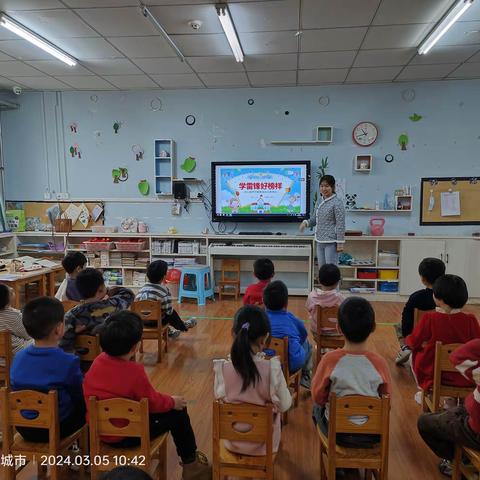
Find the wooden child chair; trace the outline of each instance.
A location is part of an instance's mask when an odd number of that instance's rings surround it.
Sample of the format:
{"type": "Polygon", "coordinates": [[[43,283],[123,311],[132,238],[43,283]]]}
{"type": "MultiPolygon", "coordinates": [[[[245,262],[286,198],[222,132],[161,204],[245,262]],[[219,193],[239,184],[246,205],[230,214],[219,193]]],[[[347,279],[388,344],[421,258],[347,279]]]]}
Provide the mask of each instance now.
{"type": "Polygon", "coordinates": [[[4,365],[0,366],[0,381],[2,381],[6,387],[10,387],[10,369],[13,356],[11,338],[11,333],[8,331],[0,331],[0,358],[4,360],[4,365]]]}
{"type": "Polygon", "coordinates": [[[139,462],[135,466],[148,472],[153,460],[158,460],[158,464],[152,476],[159,480],[167,480],[167,444],[168,432],[150,440],[149,425],[149,417],[148,400],[144,398],[139,402],[127,399],[119,398],[98,401],[96,397],[89,397],[90,458],[101,458],[106,460],[97,464],[91,463],[91,478],[96,479],[100,471],[108,471],[118,466],[114,459],[123,457],[127,458],[127,464],[131,461],[139,462]],[[124,448],[113,447],[100,440],[100,436],[132,437],[140,439],[140,446],[136,447],[124,448]],[[122,427],[115,426],[111,421],[125,418],[128,423],[122,427]]]}
{"type": "Polygon", "coordinates": [[[73,308],[78,305],[79,305],[79,302],[74,301],[70,300],[63,300],[62,303],[64,308],[64,312],[66,313],[73,308]]]}
{"type": "MultiPolygon", "coordinates": [[[[293,407],[297,407],[299,403],[300,382],[302,373],[301,369],[291,375],[289,370],[288,359],[288,337],[278,338],[272,337],[268,348],[275,351],[275,355],[279,357],[283,372],[286,380],[287,386],[291,392],[292,396],[292,403],[293,407]]],[[[282,419],[285,426],[288,422],[288,409],[283,415],[282,419]]]]}
{"type": "MultiPolygon", "coordinates": [[[[27,461],[36,461],[38,470],[41,470],[41,459],[47,457],[56,458],[60,455],[68,457],[68,449],[78,440],[82,456],[88,454],[88,437],[86,425],[64,439],[60,439],[60,431],[58,411],[58,396],[56,391],[52,390],[47,394],[29,390],[10,392],[8,388],[3,387],[1,391],[1,408],[3,436],[3,455],[23,456],[27,461]],[[25,427],[49,429],[49,443],[27,442],[19,433],[14,433],[14,427],[25,427]],[[37,417],[32,419],[25,418],[21,412],[26,410],[30,410],[38,413],[37,417]]],[[[21,465],[16,469],[15,465],[5,467],[5,480],[14,480],[19,472],[25,465],[21,465]]],[[[60,466],[53,462],[49,462],[50,478],[56,480],[60,478],[60,466]]],[[[79,462],[80,472],[84,471],[81,461],[79,462]]]]}
{"type": "Polygon", "coordinates": [[[324,435],[317,424],[317,430],[320,440],[320,480],[335,480],[335,468],[362,468],[366,470],[365,480],[373,475],[376,480],[388,480],[388,474],[389,422],[390,402],[388,397],[377,398],[354,395],[354,396],[337,397],[333,392],[329,398],[329,414],[328,437],[324,435]],[[350,448],[342,447],[336,444],[336,433],[357,434],[373,434],[380,435],[380,442],[372,448],[350,448]],[[350,417],[357,415],[368,417],[367,422],[361,425],[354,424],[350,421],[350,417]]]}
{"type": "Polygon", "coordinates": [[[234,296],[236,301],[240,295],[240,260],[236,259],[222,259],[221,272],[221,278],[218,283],[219,289],[219,299],[221,300],[223,296],[234,296]]]}
{"type": "Polygon", "coordinates": [[[162,326],[162,316],[161,305],[159,301],[147,300],[142,300],[136,301],[131,305],[131,310],[139,315],[144,323],[140,352],[143,353],[143,340],[157,340],[157,363],[161,363],[163,354],[162,341],[163,339],[165,353],[168,353],[168,326],[162,326]]]}
{"type": "Polygon", "coordinates": [[[423,316],[427,313],[431,313],[436,311],[434,310],[420,310],[416,308],[414,310],[414,327],[412,328],[415,328],[420,321],[423,316]]]}
{"type": "Polygon", "coordinates": [[[317,306],[316,312],[317,316],[317,332],[315,336],[317,350],[315,368],[321,360],[322,353],[322,349],[335,349],[342,348],[344,345],[345,339],[343,335],[338,335],[327,334],[323,332],[330,332],[334,333],[337,332],[338,307],[323,307],[317,306]]]}
{"type": "Polygon", "coordinates": [[[455,450],[455,455],[453,465],[452,480],[460,480],[464,477],[468,480],[474,480],[479,478],[480,474],[480,451],[465,447],[457,446],[455,450]],[[463,463],[463,458],[465,458],[468,463],[463,463]]]}
{"type": "Polygon", "coordinates": [[[75,340],[75,354],[79,357],[81,361],[88,362],[93,362],[95,359],[102,351],[100,346],[99,337],[98,335],[76,335],[75,340]]]}
{"type": "Polygon", "coordinates": [[[219,480],[228,476],[269,479],[274,480],[274,464],[276,456],[272,451],[273,431],[273,408],[271,404],[264,406],[259,406],[251,404],[227,404],[217,401],[213,401],[213,480],[219,480]],[[248,441],[266,444],[266,456],[252,456],[235,453],[228,450],[224,445],[223,440],[238,441],[248,441]],[[233,426],[239,422],[253,426],[248,432],[239,432],[233,426]]]}
{"type": "Polygon", "coordinates": [[[458,373],[458,371],[449,360],[449,355],[463,344],[449,344],[443,345],[442,342],[436,342],[435,349],[435,354],[434,373],[432,390],[430,392],[422,391],[422,407],[424,412],[437,412],[441,410],[440,399],[443,397],[464,398],[472,392],[474,386],[468,387],[459,387],[446,385],[442,383],[442,372],[454,372],[458,373]]]}

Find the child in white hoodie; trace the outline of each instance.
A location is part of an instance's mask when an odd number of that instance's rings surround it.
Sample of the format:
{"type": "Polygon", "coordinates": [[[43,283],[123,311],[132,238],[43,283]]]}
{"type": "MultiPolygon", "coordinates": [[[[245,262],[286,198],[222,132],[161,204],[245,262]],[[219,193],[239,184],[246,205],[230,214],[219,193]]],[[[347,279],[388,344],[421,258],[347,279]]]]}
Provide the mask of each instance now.
{"type": "Polygon", "coordinates": [[[319,280],[320,288],[314,288],[313,290],[308,296],[306,303],[306,307],[309,313],[311,324],[311,330],[314,335],[317,333],[317,306],[322,307],[333,307],[338,306],[343,302],[344,298],[338,291],[338,285],[341,278],[341,274],[339,268],[333,264],[323,264],[319,271],[319,280]]]}

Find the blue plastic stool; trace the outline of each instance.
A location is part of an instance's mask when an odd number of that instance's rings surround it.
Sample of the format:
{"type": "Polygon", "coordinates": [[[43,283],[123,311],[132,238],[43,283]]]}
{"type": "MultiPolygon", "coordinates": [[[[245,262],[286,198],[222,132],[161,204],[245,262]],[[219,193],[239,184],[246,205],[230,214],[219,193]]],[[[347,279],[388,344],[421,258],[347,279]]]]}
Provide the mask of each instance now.
{"type": "Polygon", "coordinates": [[[196,298],[199,306],[204,306],[206,303],[206,298],[211,296],[214,301],[214,290],[212,282],[210,267],[206,266],[196,266],[192,267],[181,267],[182,272],[180,280],[178,299],[178,303],[181,303],[182,297],[191,298],[196,298]]]}

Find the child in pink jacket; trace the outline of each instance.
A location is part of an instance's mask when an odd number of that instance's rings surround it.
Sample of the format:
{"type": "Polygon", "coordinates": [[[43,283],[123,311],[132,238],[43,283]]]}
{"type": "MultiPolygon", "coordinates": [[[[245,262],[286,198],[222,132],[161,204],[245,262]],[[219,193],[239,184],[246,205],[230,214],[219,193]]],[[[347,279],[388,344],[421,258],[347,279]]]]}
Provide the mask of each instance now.
{"type": "MultiPolygon", "coordinates": [[[[341,277],[339,268],[333,264],[324,264],[319,271],[319,278],[320,288],[314,288],[313,290],[308,296],[306,303],[306,307],[309,313],[311,324],[311,330],[314,335],[317,333],[317,306],[322,307],[333,307],[338,306],[343,302],[344,298],[338,291],[338,287],[341,277]]],[[[332,323],[332,327],[336,329],[337,325],[332,323]]],[[[330,332],[321,332],[324,333],[332,333],[330,332]]]]}
{"type": "MultiPolygon", "coordinates": [[[[214,395],[216,399],[220,399],[225,403],[248,403],[262,406],[272,402],[274,406],[273,433],[273,453],[278,452],[281,434],[281,414],[290,408],[292,401],[291,395],[287,387],[279,358],[275,357],[270,360],[266,359],[263,350],[268,344],[268,339],[271,331],[269,318],[263,309],[257,306],[249,305],[239,309],[236,314],[232,331],[234,338],[229,359],[214,360],[214,370],[215,376],[214,395]]],[[[246,455],[261,456],[266,454],[266,444],[242,441],[225,441],[225,447],[230,451],[246,455]]],[[[238,422],[234,427],[240,431],[248,431],[252,426],[238,422]]]]}

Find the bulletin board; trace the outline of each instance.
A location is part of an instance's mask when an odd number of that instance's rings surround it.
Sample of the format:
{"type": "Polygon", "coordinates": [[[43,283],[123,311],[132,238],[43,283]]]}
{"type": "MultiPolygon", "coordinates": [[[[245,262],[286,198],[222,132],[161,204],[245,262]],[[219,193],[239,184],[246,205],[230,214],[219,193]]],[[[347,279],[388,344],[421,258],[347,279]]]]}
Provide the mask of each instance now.
{"type": "MultiPolygon", "coordinates": [[[[77,206],[79,206],[84,203],[90,213],[91,213],[97,204],[104,208],[103,202],[70,202],[66,202],[7,202],[7,207],[13,207],[24,210],[26,219],[33,217],[39,218],[41,224],[50,225],[49,219],[47,215],[47,209],[57,204],[59,205],[62,212],[66,210],[71,203],[77,206]]],[[[73,226],[74,231],[89,231],[93,225],[104,225],[104,215],[102,214],[95,223],[90,216],[88,225],[85,227],[78,219],[73,226]]]]}
{"type": "Polygon", "coordinates": [[[474,177],[433,177],[433,178],[421,178],[421,194],[420,225],[480,225],[480,178],[474,177]],[[457,195],[458,191],[459,203],[459,211],[455,211],[458,204],[453,203],[453,208],[444,202],[442,208],[442,193],[449,193],[453,196],[457,195]]]}

